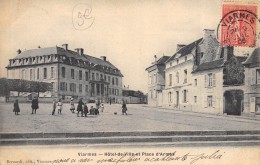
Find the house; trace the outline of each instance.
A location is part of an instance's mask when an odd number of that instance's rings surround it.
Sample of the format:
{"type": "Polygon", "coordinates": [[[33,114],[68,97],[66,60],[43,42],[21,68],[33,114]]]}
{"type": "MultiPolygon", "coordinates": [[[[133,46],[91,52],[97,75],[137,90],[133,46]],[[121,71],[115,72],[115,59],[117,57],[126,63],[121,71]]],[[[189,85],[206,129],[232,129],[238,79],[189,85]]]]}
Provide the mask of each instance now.
{"type": "Polygon", "coordinates": [[[22,79],[34,81],[48,82],[53,84],[53,90],[50,97],[61,98],[64,100],[68,100],[73,97],[75,99],[82,98],[88,100],[97,100],[117,102],[117,101],[122,99],[122,78],[123,76],[118,68],[108,61],[105,56],[98,58],[85,54],[83,48],[78,48],[74,51],[68,49],[68,44],[63,44],[62,47],[54,46],[56,47],[41,48],[22,51],[18,50],[17,55],[14,59],[10,59],[7,67],[7,77],[10,79],[22,79]]]}
{"type": "Polygon", "coordinates": [[[123,94],[123,100],[128,104],[146,104],[147,100],[146,95],[144,95],[141,91],[137,91],[128,89],[123,89],[122,96],[123,94]]]}
{"type": "Polygon", "coordinates": [[[155,54],[154,58],[154,62],[152,63],[153,64],[144,70],[148,71],[148,104],[151,106],[162,106],[163,99],[162,90],[164,89],[165,83],[165,61],[169,59],[169,56],[163,56],[157,60],[157,56],[155,54]]]}
{"type": "Polygon", "coordinates": [[[244,107],[244,113],[247,114],[259,115],[260,113],[260,49],[258,46],[252,53],[243,64],[244,64],[245,68],[245,84],[246,88],[245,88],[244,107]]]}

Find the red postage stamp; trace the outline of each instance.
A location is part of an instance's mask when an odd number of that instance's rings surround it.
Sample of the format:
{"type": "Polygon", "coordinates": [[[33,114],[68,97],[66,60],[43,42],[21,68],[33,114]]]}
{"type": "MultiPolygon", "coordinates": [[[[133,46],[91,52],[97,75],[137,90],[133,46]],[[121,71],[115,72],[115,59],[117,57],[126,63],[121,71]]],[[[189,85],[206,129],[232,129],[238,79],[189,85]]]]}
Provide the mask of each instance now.
{"type": "Polygon", "coordinates": [[[255,6],[239,5],[230,5],[224,4],[222,10],[222,18],[220,24],[221,27],[220,42],[222,45],[231,46],[243,46],[254,47],[256,43],[256,25],[258,21],[257,16],[257,7],[255,6]]]}

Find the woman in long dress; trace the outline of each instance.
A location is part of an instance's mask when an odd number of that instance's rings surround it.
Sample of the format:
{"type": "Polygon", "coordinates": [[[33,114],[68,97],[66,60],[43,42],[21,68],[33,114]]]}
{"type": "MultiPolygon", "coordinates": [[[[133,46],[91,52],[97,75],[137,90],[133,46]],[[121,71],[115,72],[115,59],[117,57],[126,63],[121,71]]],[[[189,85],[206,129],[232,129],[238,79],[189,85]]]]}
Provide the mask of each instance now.
{"type": "Polygon", "coordinates": [[[15,112],[15,115],[20,115],[18,113],[20,112],[19,103],[18,104],[18,99],[16,99],[14,103],[14,107],[13,112],[15,112]]]}

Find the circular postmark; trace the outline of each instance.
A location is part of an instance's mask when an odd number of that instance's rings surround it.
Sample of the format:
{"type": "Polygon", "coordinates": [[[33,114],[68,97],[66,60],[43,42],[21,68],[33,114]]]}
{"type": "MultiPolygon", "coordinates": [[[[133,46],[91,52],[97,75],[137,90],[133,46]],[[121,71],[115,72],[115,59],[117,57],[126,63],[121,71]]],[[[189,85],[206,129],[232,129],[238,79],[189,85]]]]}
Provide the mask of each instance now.
{"type": "Polygon", "coordinates": [[[223,16],[218,26],[217,33],[218,40],[219,40],[222,45],[231,46],[245,46],[254,47],[256,44],[256,23],[259,22],[256,13],[252,12],[255,10],[245,10],[242,9],[238,10],[233,10],[226,12],[223,9],[223,16]]]}
{"type": "Polygon", "coordinates": [[[86,4],[78,4],[76,5],[75,5],[72,11],[72,21],[73,27],[77,30],[84,30],[89,28],[93,25],[95,18],[93,16],[92,11],[92,7],[90,5],[86,4]]]}

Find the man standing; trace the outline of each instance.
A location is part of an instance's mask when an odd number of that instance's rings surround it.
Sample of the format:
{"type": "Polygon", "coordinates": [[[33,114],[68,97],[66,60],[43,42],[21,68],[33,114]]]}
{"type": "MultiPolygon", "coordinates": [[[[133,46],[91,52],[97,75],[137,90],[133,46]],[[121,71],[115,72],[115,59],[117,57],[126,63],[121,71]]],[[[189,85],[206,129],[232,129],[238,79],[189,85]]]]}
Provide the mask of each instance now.
{"type": "Polygon", "coordinates": [[[36,115],[36,111],[39,107],[38,104],[38,100],[35,96],[34,99],[32,101],[32,106],[31,104],[32,110],[32,114],[34,114],[34,111],[36,115]]]}
{"type": "Polygon", "coordinates": [[[77,112],[77,117],[79,117],[79,112],[81,112],[81,117],[83,117],[83,108],[82,107],[84,104],[82,100],[82,99],[81,97],[78,103],[77,109],[78,113],[77,112]]]}
{"type": "Polygon", "coordinates": [[[53,99],[53,108],[52,115],[56,114],[55,113],[56,105],[56,101],[57,100],[53,99]]]}

